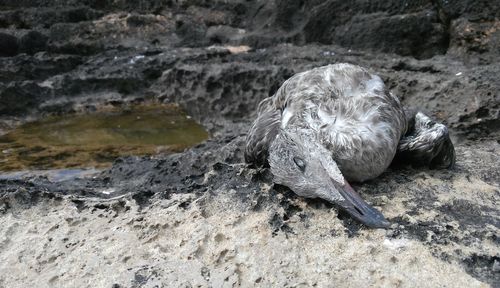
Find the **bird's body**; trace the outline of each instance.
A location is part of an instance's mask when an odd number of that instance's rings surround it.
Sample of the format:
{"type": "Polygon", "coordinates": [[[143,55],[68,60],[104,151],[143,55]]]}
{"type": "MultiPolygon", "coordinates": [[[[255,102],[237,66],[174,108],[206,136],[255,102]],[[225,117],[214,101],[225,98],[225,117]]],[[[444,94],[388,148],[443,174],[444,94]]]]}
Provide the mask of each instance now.
{"type": "Polygon", "coordinates": [[[394,157],[399,140],[406,130],[406,124],[403,109],[398,99],[386,90],[380,77],[370,74],[360,67],[346,64],[340,64],[321,67],[295,75],[283,85],[276,95],[275,102],[276,108],[283,110],[281,128],[286,129],[297,127],[311,130],[325,147],[332,152],[332,156],[347,180],[362,181],[378,176],[388,167],[394,157]]]}
{"type": "MultiPolygon", "coordinates": [[[[297,74],[286,81],[273,96],[265,99],[259,105],[258,116],[248,134],[245,155],[248,162],[264,165],[268,162],[275,177],[275,182],[288,186],[299,195],[307,197],[319,197],[334,202],[342,202],[345,197],[325,190],[352,190],[345,180],[360,182],[377,177],[389,166],[398,151],[398,146],[409,129],[411,117],[406,113],[398,99],[388,91],[380,77],[369,73],[366,69],[350,64],[335,64],[317,68],[297,74]],[[308,183],[315,177],[319,177],[316,181],[322,182],[326,178],[332,178],[335,185],[308,183]],[[307,162],[309,172],[301,166],[307,162]]],[[[410,144],[414,149],[427,151],[430,147],[410,144]]],[[[446,134],[445,138],[449,140],[445,126],[437,130],[446,134]]],[[[431,149],[434,156],[439,153],[441,148],[431,149]]],[[[427,122],[423,113],[417,120],[427,122]]]]}

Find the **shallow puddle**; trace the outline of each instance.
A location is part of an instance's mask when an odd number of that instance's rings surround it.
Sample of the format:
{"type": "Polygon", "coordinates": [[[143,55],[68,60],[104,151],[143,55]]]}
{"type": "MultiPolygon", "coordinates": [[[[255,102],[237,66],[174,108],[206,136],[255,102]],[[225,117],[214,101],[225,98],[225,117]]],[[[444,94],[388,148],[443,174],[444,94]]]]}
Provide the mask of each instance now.
{"type": "Polygon", "coordinates": [[[176,106],[170,105],[152,105],[148,106],[136,106],[124,109],[110,109],[92,114],[57,116],[48,117],[39,121],[28,123],[20,126],[6,135],[0,136],[0,171],[14,171],[30,169],[52,169],[82,167],[93,167],[97,168],[109,166],[117,157],[131,155],[149,155],[164,152],[177,152],[201,142],[207,138],[208,134],[203,127],[194,121],[176,106]]]}

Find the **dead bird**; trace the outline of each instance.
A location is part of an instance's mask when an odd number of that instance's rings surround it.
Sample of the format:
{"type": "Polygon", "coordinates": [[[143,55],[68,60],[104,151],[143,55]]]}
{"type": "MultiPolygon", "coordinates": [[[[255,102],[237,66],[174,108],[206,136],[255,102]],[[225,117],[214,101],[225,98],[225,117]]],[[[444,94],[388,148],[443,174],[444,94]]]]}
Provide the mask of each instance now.
{"type": "Polygon", "coordinates": [[[390,225],[381,213],[367,203],[353,190],[348,181],[362,182],[376,177],[386,170],[396,156],[405,161],[426,165],[436,168],[449,168],[456,162],[454,148],[450,139],[447,127],[432,120],[421,112],[403,108],[399,100],[385,86],[381,78],[356,65],[346,64],[334,64],[317,68],[297,74],[286,80],[274,95],[261,101],[258,108],[258,115],[246,137],[245,160],[258,166],[269,166],[274,178],[274,182],[288,187],[298,195],[309,198],[321,198],[337,205],[349,213],[353,218],[370,227],[384,228],[390,225]]]}

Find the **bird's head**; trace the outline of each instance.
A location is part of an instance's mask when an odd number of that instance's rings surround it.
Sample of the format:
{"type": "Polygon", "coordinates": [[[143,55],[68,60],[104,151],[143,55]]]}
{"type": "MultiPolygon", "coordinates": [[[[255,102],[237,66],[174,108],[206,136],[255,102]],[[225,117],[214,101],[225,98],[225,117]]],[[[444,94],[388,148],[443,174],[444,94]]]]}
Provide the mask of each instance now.
{"type": "Polygon", "coordinates": [[[389,226],[389,222],[385,220],[382,214],[364,201],[351,187],[342,174],[337,164],[332,157],[332,153],[325,148],[316,138],[315,136],[307,133],[307,130],[299,130],[289,131],[281,130],[276,137],[269,150],[269,164],[274,178],[274,182],[288,187],[297,194],[304,197],[313,198],[322,198],[337,205],[349,213],[353,218],[370,227],[384,228],[389,226]]]}

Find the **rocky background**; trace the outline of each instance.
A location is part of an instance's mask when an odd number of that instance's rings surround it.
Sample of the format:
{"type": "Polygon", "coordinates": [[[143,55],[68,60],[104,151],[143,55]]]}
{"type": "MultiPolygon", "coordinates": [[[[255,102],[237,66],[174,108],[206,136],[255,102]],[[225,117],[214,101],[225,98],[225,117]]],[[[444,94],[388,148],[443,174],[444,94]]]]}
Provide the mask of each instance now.
{"type": "Polygon", "coordinates": [[[209,130],[212,139],[180,154],[121,158],[107,171],[91,173],[89,177],[59,177],[29,173],[16,177],[0,177],[0,287],[210,287],[259,286],[312,287],[372,286],[423,287],[500,287],[500,212],[500,134],[500,2],[484,0],[349,1],[168,0],[73,0],[4,0],[0,2],[0,129],[2,134],[21,123],[52,114],[94,111],[103,106],[154,102],[177,103],[209,130]],[[450,127],[457,152],[457,167],[443,171],[414,167],[392,167],[378,179],[353,186],[370,202],[377,206],[393,224],[387,231],[366,229],[324,201],[301,199],[284,187],[272,185],[272,177],[267,170],[254,170],[243,163],[242,152],[244,137],[260,100],[274,93],[283,81],[295,73],[339,61],[361,65],[380,75],[404,104],[420,108],[450,127]]]}

